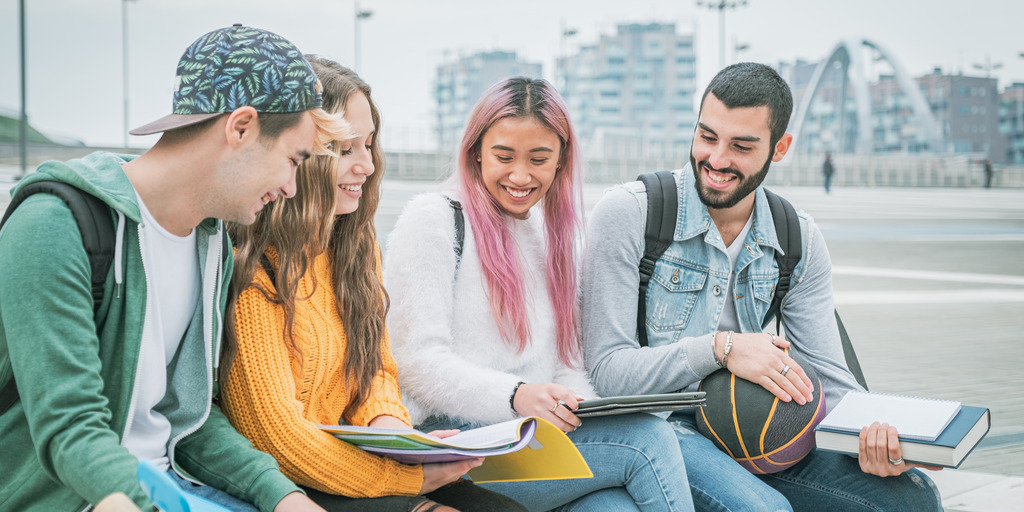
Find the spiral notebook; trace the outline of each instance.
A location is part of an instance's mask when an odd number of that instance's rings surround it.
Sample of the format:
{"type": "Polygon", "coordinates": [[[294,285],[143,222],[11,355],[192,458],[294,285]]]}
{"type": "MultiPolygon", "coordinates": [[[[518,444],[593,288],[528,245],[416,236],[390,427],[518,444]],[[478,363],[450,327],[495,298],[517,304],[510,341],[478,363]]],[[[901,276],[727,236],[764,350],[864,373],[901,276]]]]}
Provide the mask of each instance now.
{"type": "Polygon", "coordinates": [[[869,426],[876,421],[896,427],[901,439],[918,440],[930,442],[935,440],[960,411],[961,403],[957,401],[858,391],[850,391],[844,397],[822,420],[817,428],[857,433],[862,427],[869,426]]]}

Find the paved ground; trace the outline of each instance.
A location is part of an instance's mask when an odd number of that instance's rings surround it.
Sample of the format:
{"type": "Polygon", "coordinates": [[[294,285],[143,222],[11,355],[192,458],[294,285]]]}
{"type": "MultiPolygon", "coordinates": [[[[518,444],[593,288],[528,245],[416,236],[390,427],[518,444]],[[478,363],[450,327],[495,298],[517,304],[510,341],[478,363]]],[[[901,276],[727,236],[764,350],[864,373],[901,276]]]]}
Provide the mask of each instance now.
{"type": "MultiPolygon", "coordinates": [[[[959,400],[968,404],[991,408],[993,429],[960,469],[935,473],[947,510],[996,512],[1023,509],[1024,499],[1024,263],[1024,190],[938,189],[834,189],[830,196],[817,189],[780,187],[775,190],[815,217],[828,243],[834,263],[834,286],[839,310],[850,333],[872,390],[959,400]]],[[[385,236],[409,196],[429,188],[430,183],[386,181],[377,222],[385,236]]],[[[11,182],[4,179],[17,169],[0,166],[0,208],[5,207],[11,182]]],[[[605,185],[586,186],[585,196],[589,208],[600,198],[605,185]]]]}

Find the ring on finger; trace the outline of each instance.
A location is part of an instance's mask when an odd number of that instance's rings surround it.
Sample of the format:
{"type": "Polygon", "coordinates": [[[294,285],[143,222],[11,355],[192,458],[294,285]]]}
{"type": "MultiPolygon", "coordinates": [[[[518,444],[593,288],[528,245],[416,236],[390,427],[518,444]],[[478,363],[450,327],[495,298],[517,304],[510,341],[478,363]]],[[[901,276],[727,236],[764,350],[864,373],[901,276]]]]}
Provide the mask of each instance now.
{"type": "Polygon", "coordinates": [[[782,376],[786,376],[788,372],[789,372],[791,368],[789,365],[785,365],[781,371],[780,369],[780,372],[782,376]]]}
{"type": "Polygon", "coordinates": [[[888,461],[891,465],[896,466],[897,466],[904,463],[904,459],[901,457],[895,460],[889,457],[888,461]]]}
{"type": "Polygon", "coordinates": [[[553,413],[555,413],[559,405],[556,401],[550,412],[553,413]]]}
{"type": "Polygon", "coordinates": [[[776,343],[776,335],[769,333],[765,333],[768,334],[771,338],[771,340],[770,341],[773,346],[777,346],[776,343]]]}

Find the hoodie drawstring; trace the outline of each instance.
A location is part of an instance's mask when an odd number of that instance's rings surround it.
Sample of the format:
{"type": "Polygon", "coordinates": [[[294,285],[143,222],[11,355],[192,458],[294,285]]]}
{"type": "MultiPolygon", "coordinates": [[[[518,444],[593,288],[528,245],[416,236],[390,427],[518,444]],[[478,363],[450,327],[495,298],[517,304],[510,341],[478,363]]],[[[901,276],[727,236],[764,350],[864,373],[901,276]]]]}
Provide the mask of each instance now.
{"type": "Polygon", "coordinates": [[[123,280],[122,271],[122,262],[123,244],[125,217],[122,212],[116,211],[118,219],[117,223],[116,238],[114,252],[114,269],[116,297],[120,299],[123,280]]]}

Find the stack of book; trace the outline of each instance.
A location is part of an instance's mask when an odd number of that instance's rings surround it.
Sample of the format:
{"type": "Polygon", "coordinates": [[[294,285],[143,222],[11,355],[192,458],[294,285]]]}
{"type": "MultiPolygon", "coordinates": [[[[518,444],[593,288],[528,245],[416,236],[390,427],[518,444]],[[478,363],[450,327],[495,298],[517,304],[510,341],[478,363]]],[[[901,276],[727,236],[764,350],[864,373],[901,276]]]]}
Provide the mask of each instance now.
{"type": "Polygon", "coordinates": [[[955,401],[856,391],[850,391],[826,416],[815,429],[816,448],[858,455],[859,451],[859,431],[874,422],[887,423],[898,430],[903,460],[929,465],[957,468],[988,432],[991,422],[989,409],[981,407],[968,406],[955,401]]]}

